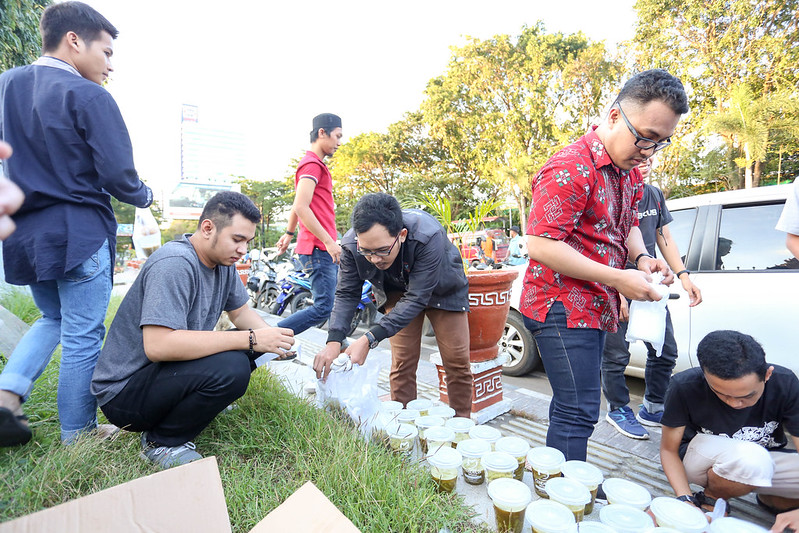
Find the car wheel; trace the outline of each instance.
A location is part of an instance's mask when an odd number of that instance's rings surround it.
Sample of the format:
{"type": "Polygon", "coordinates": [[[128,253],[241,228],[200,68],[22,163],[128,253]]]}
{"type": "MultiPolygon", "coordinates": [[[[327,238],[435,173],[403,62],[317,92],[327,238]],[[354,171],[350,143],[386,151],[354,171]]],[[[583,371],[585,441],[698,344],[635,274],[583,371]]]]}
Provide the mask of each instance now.
{"type": "Polygon", "coordinates": [[[510,359],[503,367],[503,374],[511,376],[522,376],[534,370],[540,364],[540,357],[530,332],[524,325],[521,314],[511,308],[508,315],[503,335],[499,342],[499,350],[508,354],[510,359]]]}

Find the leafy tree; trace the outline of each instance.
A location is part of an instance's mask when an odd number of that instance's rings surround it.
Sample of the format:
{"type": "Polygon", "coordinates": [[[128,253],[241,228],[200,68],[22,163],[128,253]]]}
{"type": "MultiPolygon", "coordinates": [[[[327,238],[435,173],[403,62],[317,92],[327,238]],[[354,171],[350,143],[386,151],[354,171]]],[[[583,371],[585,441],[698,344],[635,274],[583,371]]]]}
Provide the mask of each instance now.
{"type": "Polygon", "coordinates": [[[759,185],[760,171],[754,176],[753,168],[766,158],[767,152],[775,137],[781,134],[782,139],[789,142],[790,137],[799,138],[799,103],[788,93],[783,91],[775,92],[755,98],[748,86],[741,84],[732,88],[728,105],[724,111],[708,119],[707,126],[710,131],[719,133],[741,149],[744,156],[735,160],[737,166],[745,170],[745,189],[759,185]]]}
{"type": "Polygon", "coordinates": [[[44,10],[51,2],[47,0],[0,0],[0,54],[0,72],[4,71],[13,67],[29,64],[39,56],[41,51],[41,39],[38,28],[40,18],[44,10]]]}
{"type": "Polygon", "coordinates": [[[260,210],[262,214],[261,226],[256,237],[256,246],[263,247],[272,245],[275,239],[270,238],[270,228],[276,217],[292,204],[294,195],[293,180],[285,179],[281,181],[262,181],[250,180],[240,176],[237,181],[241,186],[241,192],[250,198],[260,210]]]}
{"type": "Polygon", "coordinates": [[[583,133],[620,77],[621,66],[608,58],[603,45],[591,42],[581,33],[570,35],[546,33],[541,22],[532,27],[524,27],[519,36],[499,35],[484,41],[472,39],[463,47],[455,49],[445,74],[432,80],[428,85],[422,111],[430,129],[430,136],[442,145],[448,158],[460,174],[473,182],[487,179],[497,184],[517,199],[521,213],[526,213],[526,199],[530,197],[529,180],[556,150],[583,133]]]}
{"type": "MultiPolygon", "coordinates": [[[[746,87],[756,99],[784,91],[797,91],[799,76],[799,0],[637,0],[635,6],[638,17],[635,40],[637,69],[661,67],[681,78],[689,93],[691,113],[683,119],[674,137],[675,144],[662,159],[661,171],[670,177],[672,183],[692,181],[690,176],[678,172],[686,167],[684,161],[712,149],[716,141],[707,134],[706,121],[713,115],[722,114],[736,87],[746,87]]],[[[728,164],[723,166],[730,172],[724,179],[733,187],[739,187],[739,173],[734,162],[739,150],[728,133],[728,164]]],[[[790,150],[790,143],[775,143],[766,151],[765,161],[774,156],[772,148],[790,150]]],[[[753,174],[758,176],[761,160],[756,160],[753,174]]]]}

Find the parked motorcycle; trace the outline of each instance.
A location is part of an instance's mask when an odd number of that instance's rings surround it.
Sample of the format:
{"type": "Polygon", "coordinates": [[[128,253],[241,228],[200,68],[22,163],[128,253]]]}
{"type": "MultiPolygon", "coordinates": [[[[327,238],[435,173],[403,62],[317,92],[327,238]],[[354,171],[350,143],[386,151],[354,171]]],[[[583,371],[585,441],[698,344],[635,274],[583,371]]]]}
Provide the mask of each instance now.
{"type": "Polygon", "coordinates": [[[290,309],[292,313],[313,304],[311,292],[310,275],[301,269],[300,269],[289,272],[282,281],[278,282],[278,292],[274,302],[270,308],[269,312],[275,315],[282,316],[286,309],[290,309]]]}

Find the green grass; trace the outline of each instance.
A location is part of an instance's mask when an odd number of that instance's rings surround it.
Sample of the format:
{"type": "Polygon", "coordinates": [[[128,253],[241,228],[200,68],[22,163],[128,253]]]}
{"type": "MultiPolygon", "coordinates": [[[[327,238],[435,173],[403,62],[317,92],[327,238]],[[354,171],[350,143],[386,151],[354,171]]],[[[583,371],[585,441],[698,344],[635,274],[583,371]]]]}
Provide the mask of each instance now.
{"type": "Polygon", "coordinates": [[[30,293],[26,290],[20,287],[8,285],[4,285],[0,291],[0,306],[5,308],[25,323],[30,325],[41,317],[41,313],[36,306],[30,293]]]}
{"type": "MultiPolygon", "coordinates": [[[[233,531],[246,532],[308,480],[312,481],[362,532],[437,532],[446,525],[451,532],[488,531],[470,523],[472,512],[457,495],[439,494],[421,465],[405,462],[378,445],[366,443],[352,426],[286,391],[275,376],[262,367],[254,373],[247,393],[237,402],[238,408],[221,414],[196,440],[197,448],[204,456],[217,455],[233,531]]],[[[8,520],[156,472],[155,468],[139,458],[139,434],[123,432],[111,442],[85,438],[69,447],[60,445],[55,392],[57,387],[58,357],[53,361],[39,380],[26,407],[34,433],[34,439],[23,447],[0,449],[0,521],[8,520]]]]}

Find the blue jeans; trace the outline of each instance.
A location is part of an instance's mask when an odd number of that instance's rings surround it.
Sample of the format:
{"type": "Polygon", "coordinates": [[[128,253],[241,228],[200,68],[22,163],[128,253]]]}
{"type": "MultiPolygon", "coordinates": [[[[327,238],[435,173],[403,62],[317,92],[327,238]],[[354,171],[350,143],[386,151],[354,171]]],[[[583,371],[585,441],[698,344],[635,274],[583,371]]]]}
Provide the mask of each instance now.
{"type": "Polygon", "coordinates": [[[586,460],[587,444],[599,417],[600,403],[600,366],[605,334],[603,330],[587,328],[567,328],[565,308],[560,301],[555,301],[543,323],[524,317],[524,324],[532,333],[553,391],[553,396],[549,409],[549,425],[546,444],[563,452],[567,460],[586,460]]]}
{"type": "MultiPolygon", "coordinates": [[[[620,322],[617,333],[607,333],[602,362],[602,388],[610,410],[614,410],[628,405],[630,401],[629,392],[625,379],[624,372],[630,360],[629,344],[625,339],[628,322],[620,322]]],[[[647,350],[647,360],[645,370],[645,393],[643,403],[649,413],[658,413],[664,410],[665,395],[678,354],[671,318],[667,307],[665,336],[661,357],[657,356],[654,347],[649,343],[645,343],[647,350]]]]}
{"type": "Polygon", "coordinates": [[[305,270],[310,272],[311,290],[314,302],[312,306],[301,310],[280,321],[277,326],[292,329],[296,335],[312,327],[321,325],[328,319],[332,311],[335,294],[338,270],[338,265],[332,262],[332,258],[326,250],[314,249],[311,255],[299,255],[299,259],[305,270]]]}
{"type": "Polygon", "coordinates": [[[80,265],[67,272],[63,279],[38,282],[30,286],[34,300],[42,315],[17,344],[0,376],[0,389],[16,393],[25,401],[30,395],[34,383],[43,372],[58,344],[62,344],[62,350],[57,398],[62,441],[69,442],[80,433],[96,428],[97,403],[90,391],[90,384],[105,332],[104,322],[112,289],[112,277],[109,244],[107,240],[99,249],[80,265]]]}

